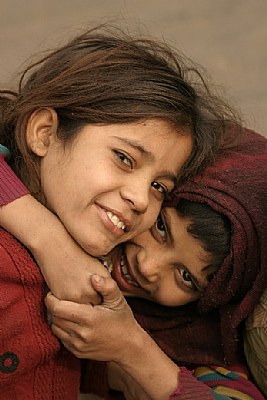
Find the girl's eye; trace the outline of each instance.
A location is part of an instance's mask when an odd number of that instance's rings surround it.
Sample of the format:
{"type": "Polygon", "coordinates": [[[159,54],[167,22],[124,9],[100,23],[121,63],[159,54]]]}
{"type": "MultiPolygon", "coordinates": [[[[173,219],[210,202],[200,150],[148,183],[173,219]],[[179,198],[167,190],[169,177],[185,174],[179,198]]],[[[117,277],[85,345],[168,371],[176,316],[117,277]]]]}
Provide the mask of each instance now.
{"type": "Polygon", "coordinates": [[[160,214],[156,222],[156,228],[160,236],[164,239],[166,238],[167,233],[165,225],[163,220],[160,214]]]}
{"type": "Polygon", "coordinates": [[[164,244],[167,242],[168,236],[168,227],[167,227],[163,217],[160,215],[159,215],[157,220],[154,224],[151,229],[151,233],[155,240],[160,244],[164,244]]]}
{"type": "Polygon", "coordinates": [[[180,268],[178,269],[184,285],[189,288],[193,290],[193,291],[197,291],[198,290],[190,274],[187,270],[183,268],[180,268]]]}
{"type": "Polygon", "coordinates": [[[133,167],[133,163],[131,159],[126,155],[122,152],[118,150],[114,150],[114,154],[115,153],[117,158],[124,164],[127,166],[129,166],[131,168],[133,167]]]}

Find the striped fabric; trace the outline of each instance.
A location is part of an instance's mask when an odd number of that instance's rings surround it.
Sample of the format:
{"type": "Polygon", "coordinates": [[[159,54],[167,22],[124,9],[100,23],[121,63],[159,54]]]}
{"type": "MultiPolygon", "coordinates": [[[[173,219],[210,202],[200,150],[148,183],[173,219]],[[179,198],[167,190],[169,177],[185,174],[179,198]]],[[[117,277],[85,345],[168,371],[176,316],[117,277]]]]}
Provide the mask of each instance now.
{"type": "Polygon", "coordinates": [[[203,382],[212,389],[213,394],[213,398],[216,400],[232,399],[237,400],[253,400],[258,399],[262,397],[258,391],[252,383],[248,379],[247,375],[242,372],[235,372],[222,367],[200,367],[195,370],[193,374],[199,382],[203,382]]]}

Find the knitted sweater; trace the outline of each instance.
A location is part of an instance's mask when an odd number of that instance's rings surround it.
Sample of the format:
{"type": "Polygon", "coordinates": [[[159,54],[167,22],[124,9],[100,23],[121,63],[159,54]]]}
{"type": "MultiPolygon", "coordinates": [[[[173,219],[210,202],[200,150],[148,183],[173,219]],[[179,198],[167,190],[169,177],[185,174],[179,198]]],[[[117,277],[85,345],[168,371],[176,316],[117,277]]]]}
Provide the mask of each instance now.
{"type": "MultiPolygon", "coordinates": [[[[240,365],[235,367],[233,371],[221,367],[211,366],[196,368],[191,372],[185,368],[181,368],[179,376],[180,383],[174,393],[170,394],[170,400],[190,400],[208,399],[223,400],[231,399],[242,400],[263,400],[263,397],[252,383],[248,380],[248,376],[240,365]]],[[[123,395],[119,394],[112,396],[108,391],[108,386],[106,372],[106,363],[94,361],[84,360],[84,368],[82,371],[82,391],[86,393],[90,392],[98,394],[106,399],[111,398],[123,399],[123,395]]],[[[29,193],[28,191],[4,161],[4,157],[0,154],[0,207],[8,203],[17,198],[29,193]]],[[[61,376],[67,379],[61,392],[62,397],[25,397],[23,398],[19,390],[20,397],[12,396],[7,392],[9,396],[0,397],[0,400],[7,398],[11,400],[16,399],[22,400],[35,399],[60,399],[69,400],[77,397],[67,397],[66,394],[68,378],[66,370],[61,376]]],[[[47,337],[54,340],[50,341],[58,344],[48,328],[47,337]]],[[[35,264],[33,264],[36,269],[35,273],[39,276],[40,281],[42,281],[35,264]]],[[[61,353],[64,358],[68,353],[62,349],[61,353]]],[[[60,378],[60,370],[56,368],[57,374],[60,378]]],[[[29,383],[25,382],[26,390],[29,383]]],[[[74,359],[70,365],[75,365],[74,359]]],[[[42,294],[39,303],[40,304],[42,300],[42,294]]],[[[48,392],[46,387],[45,392],[48,392]]]]}
{"type": "Polygon", "coordinates": [[[0,154],[0,207],[11,202],[12,201],[29,193],[28,189],[26,188],[14,173],[9,166],[5,163],[4,158],[4,154],[0,154]]]}
{"type": "Polygon", "coordinates": [[[52,333],[47,322],[46,311],[43,300],[45,293],[45,283],[35,262],[23,246],[4,230],[0,229],[0,289],[0,400],[77,400],[80,377],[80,362],[63,347],[52,333]]]}

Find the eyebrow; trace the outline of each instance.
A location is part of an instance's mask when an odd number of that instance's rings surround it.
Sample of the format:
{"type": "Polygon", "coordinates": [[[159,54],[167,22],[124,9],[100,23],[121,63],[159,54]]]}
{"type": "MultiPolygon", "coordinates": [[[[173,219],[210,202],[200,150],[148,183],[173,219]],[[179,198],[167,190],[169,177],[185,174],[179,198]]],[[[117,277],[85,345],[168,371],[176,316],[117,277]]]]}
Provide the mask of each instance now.
{"type": "Polygon", "coordinates": [[[152,160],[154,159],[154,158],[153,154],[149,151],[142,145],[137,141],[123,137],[113,136],[116,139],[120,141],[129,145],[137,150],[141,153],[145,155],[146,155],[146,157],[152,160]]]}
{"type": "MultiPolygon", "coordinates": [[[[188,268],[188,267],[181,263],[177,266],[181,267],[187,271],[190,275],[195,285],[200,292],[204,292],[204,289],[205,291],[207,285],[204,286],[199,280],[188,268]]],[[[172,244],[174,243],[173,236],[171,229],[171,225],[168,221],[169,218],[165,215],[164,217],[164,221],[166,229],[167,229],[167,233],[172,244]]]]}
{"type": "MultiPolygon", "coordinates": [[[[142,145],[137,141],[128,138],[115,136],[112,137],[123,143],[125,143],[129,145],[140,152],[143,156],[144,154],[148,160],[153,161],[155,158],[153,154],[153,153],[148,150],[142,145]]],[[[166,170],[164,170],[160,172],[160,178],[162,178],[170,180],[175,186],[177,185],[178,179],[176,175],[171,173],[166,170]]]]}

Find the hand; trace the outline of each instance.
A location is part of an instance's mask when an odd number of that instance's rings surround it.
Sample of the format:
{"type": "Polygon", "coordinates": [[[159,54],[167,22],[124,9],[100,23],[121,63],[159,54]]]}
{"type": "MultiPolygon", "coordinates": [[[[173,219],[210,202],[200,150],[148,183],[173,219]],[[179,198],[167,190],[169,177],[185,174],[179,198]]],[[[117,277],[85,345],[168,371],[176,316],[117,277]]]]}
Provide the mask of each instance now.
{"type": "Polygon", "coordinates": [[[102,361],[113,361],[121,370],[120,377],[115,378],[110,376],[113,387],[122,390],[126,395],[127,400],[138,399],[148,400],[149,396],[154,400],[165,400],[177,387],[178,368],[157,345],[153,340],[141,327],[134,318],[131,310],[126,302],[115,281],[110,277],[104,278],[94,274],[91,278],[92,287],[104,298],[102,304],[94,306],[90,304],[85,305],[64,301],[60,301],[50,294],[47,295],[46,304],[52,316],[52,332],[59,337],[66,348],[79,358],[87,358],[102,361]]]}
{"type": "Polygon", "coordinates": [[[110,277],[104,278],[98,275],[92,275],[91,280],[93,288],[102,296],[103,300],[101,305],[94,306],[90,304],[83,305],[66,301],[60,301],[50,294],[47,295],[46,302],[47,307],[51,314],[51,318],[52,324],[51,328],[53,332],[62,342],[66,348],[79,358],[87,358],[102,361],[113,361],[122,363],[128,359],[129,355],[136,354],[136,347],[141,350],[143,343],[141,336],[145,333],[135,320],[131,310],[124,298],[115,281],[110,277]]]}

